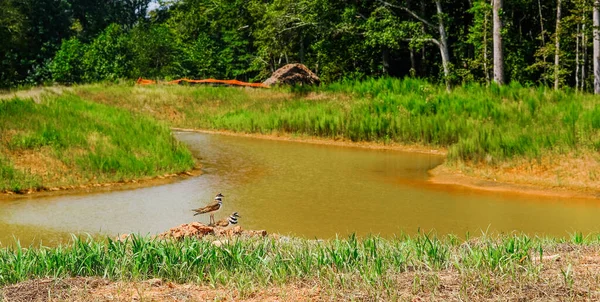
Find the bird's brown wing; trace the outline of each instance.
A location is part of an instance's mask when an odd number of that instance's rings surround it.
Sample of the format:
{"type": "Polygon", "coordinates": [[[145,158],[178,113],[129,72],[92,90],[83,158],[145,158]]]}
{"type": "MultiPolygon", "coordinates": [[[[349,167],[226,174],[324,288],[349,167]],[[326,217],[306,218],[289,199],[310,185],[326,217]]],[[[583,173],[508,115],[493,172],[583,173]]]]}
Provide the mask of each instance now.
{"type": "Polygon", "coordinates": [[[219,205],[218,201],[216,201],[204,207],[192,210],[197,213],[195,214],[194,215],[194,216],[197,215],[212,212],[218,210],[220,207],[220,203],[219,205]]]}
{"type": "Polygon", "coordinates": [[[225,218],[215,223],[215,225],[221,227],[225,227],[229,225],[229,223],[228,218],[225,218]]]}

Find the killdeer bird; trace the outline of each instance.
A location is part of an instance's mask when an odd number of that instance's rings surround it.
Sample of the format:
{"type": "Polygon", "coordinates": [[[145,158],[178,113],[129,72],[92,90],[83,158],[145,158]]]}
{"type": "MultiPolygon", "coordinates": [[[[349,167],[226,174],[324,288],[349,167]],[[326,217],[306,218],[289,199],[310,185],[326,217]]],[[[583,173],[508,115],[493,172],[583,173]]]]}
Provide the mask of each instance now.
{"type": "Polygon", "coordinates": [[[237,218],[242,217],[238,215],[238,212],[234,212],[228,217],[224,218],[221,220],[215,223],[215,226],[224,227],[226,227],[230,225],[234,225],[238,223],[238,222],[237,218]]]}
{"type": "Polygon", "coordinates": [[[222,206],[222,199],[224,196],[220,193],[218,193],[212,203],[204,207],[192,210],[195,212],[194,216],[201,214],[210,213],[210,223],[208,224],[214,224],[214,213],[220,210],[222,206]]]}

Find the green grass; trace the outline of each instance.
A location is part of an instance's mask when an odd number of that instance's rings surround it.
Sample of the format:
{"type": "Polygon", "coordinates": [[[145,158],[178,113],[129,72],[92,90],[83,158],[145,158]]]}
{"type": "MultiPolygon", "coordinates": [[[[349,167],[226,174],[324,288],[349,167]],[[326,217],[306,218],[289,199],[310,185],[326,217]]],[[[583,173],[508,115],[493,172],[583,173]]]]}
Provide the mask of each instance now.
{"type": "MultiPolygon", "coordinates": [[[[422,285],[420,279],[429,274],[453,273],[466,286],[482,289],[494,286],[493,282],[539,282],[542,267],[538,259],[548,251],[559,249],[567,244],[562,240],[532,237],[521,235],[484,236],[474,240],[459,240],[453,236],[439,237],[429,234],[420,234],[414,237],[405,236],[394,239],[371,237],[359,239],[354,236],[344,239],[322,241],[288,238],[278,240],[273,238],[247,239],[233,239],[217,247],[209,240],[186,239],[181,241],[159,240],[133,236],[124,242],[93,239],[74,239],[73,243],[53,248],[25,248],[18,246],[0,249],[0,286],[36,278],[61,278],[81,276],[92,276],[124,281],[135,281],[157,278],[169,281],[236,288],[243,292],[247,290],[300,282],[314,282],[324,287],[361,290],[382,297],[393,297],[397,282],[403,278],[435,290],[436,284],[422,285]]],[[[591,248],[597,252],[599,240],[589,236],[578,244],[582,248],[591,248]]]]}
{"type": "Polygon", "coordinates": [[[0,172],[3,176],[0,180],[0,191],[6,190],[19,191],[29,188],[38,188],[50,186],[91,182],[117,181],[184,171],[193,167],[194,161],[190,152],[172,136],[168,127],[146,116],[136,115],[124,110],[83,100],[75,95],[64,94],[60,96],[52,95],[44,95],[39,104],[30,99],[13,99],[0,101],[0,172]],[[17,169],[9,157],[18,158],[25,153],[30,153],[40,160],[39,165],[49,165],[45,174],[33,173],[29,170],[17,169]],[[54,166],[62,167],[62,171],[56,170],[54,166]]]}
{"type": "Polygon", "coordinates": [[[151,115],[166,121],[172,126],[268,134],[276,132],[358,141],[370,141],[386,143],[418,144],[449,148],[449,161],[463,160],[484,161],[491,164],[509,161],[515,157],[537,159],[550,152],[565,154],[573,152],[595,152],[600,150],[600,98],[586,94],[577,94],[570,90],[557,92],[547,88],[526,88],[519,85],[483,87],[476,85],[457,87],[449,94],[445,88],[414,79],[397,79],[385,78],[354,82],[340,82],[317,88],[301,88],[262,90],[216,87],[146,87],[142,88],[90,86],[79,87],[76,93],[87,98],[151,115]],[[166,110],[174,112],[176,116],[165,114],[166,110]]]}

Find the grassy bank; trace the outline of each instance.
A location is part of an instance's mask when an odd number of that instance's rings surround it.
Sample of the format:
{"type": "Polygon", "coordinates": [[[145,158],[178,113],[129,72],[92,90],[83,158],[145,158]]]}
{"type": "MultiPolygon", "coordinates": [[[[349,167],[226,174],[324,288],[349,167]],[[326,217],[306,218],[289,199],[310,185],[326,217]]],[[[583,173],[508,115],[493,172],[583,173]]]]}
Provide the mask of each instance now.
{"type": "Polygon", "coordinates": [[[600,115],[600,99],[596,96],[568,91],[557,91],[547,88],[526,88],[518,85],[483,87],[476,85],[457,87],[449,94],[445,88],[414,79],[372,79],[367,81],[334,83],[320,88],[256,90],[233,88],[196,86],[192,87],[170,86],[147,87],[101,86],[82,86],[74,91],[84,98],[153,116],[175,127],[231,131],[249,133],[302,135],[356,141],[368,141],[385,144],[396,143],[448,149],[448,167],[481,178],[508,182],[515,181],[553,187],[562,186],[579,189],[600,188],[600,115]]]}
{"type": "Polygon", "coordinates": [[[597,237],[583,237],[580,233],[567,240],[533,238],[522,235],[485,236],[464,241],[452,236],[440,238],[433,235],[422,234],[415,237],[403,237],[390,240],[374,237],[359,239],[352,237],[346,239],[323,241],[296,239],[233,239],[218,247],[209,240],[162,241],[136,237],[125,242],[81,240],[56,248],[27,249],[19,247],[0,249],[0,286],[37,278],[100,277],[115,281],[138,281],[155,278],[180,283],[190,283],[235,289],[244,297],[269,287],[282,287],[292,284],[319,288],[329,295],[357,299],[394,299],[419,296],[441,299],[448,298],[478,299],[537,298],[567,297],[589,299],[597,298],[600,275],[599,241],[597,237]]]}
{"type": "Polygon", "coordinates": [[[458,87],[448,94],[444,88],[413,79],[373,79],[368,81],[340,83],[305,91],[292,92],[279,90],[269,91],[252,91],[234,88],[196,87],[176,87],[142,88],[114,87],[107,90],[103,87],[81,87],[78,94],[103,102],[147,112],[166,120],[174,126],[262,133],[283,132],[333,138],[344,138],[354,141],[367,141],[416,143],[450,148],[449,159],[500,161],[520,156],[536,159],[549,150],[564,153],[577,150],[600,150],[600,99],[592,95],[583,95],[568,91],[557,92],[547,88],[524,88],[519,86],[493,87],[470,86],[458,87]]]}
{"type": "Polygon", "coordinates": [[[83,100],[77,96],[69,94],[58,95],[49,93],[38,96],[35,100],[17,98],[0,100],[0,191],[19,191],[65,186],[127,180],[184,171],[193,168],[194,162],[191,153],[180,143],[173,138],[168,127],[148,117],[133,114],[125,110],[83,100]]]}

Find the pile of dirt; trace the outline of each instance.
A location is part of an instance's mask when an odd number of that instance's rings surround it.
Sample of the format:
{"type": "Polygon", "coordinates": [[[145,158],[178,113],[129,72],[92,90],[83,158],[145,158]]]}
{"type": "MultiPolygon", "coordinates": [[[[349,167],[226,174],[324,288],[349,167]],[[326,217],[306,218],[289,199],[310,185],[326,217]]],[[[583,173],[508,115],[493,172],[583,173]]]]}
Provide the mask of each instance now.
{"type": "Polygon", "coordinates": [[[288,64],[275,71],[270,78],[264,81],[263,84],[270,86],[275,85],[320,85],[320,78],[311,71],[304,64],[295,64],[288,64]]]}
{"type": "Polygon", "coordinates": [[[212,235],[220,237],[231,237],[235,236],[254,237],[265,237],[268,233],[264,230],[255,231],[251,230],[244,230],[239,226],[228,228],[208,226],[198,222],[191,222],[193,223],[183,224],[177,227],[172,228],[168,231],[158,235],[157,237],[161,239],[173,239],[194,238],[201,238],[207,235],[212,235]]]}

